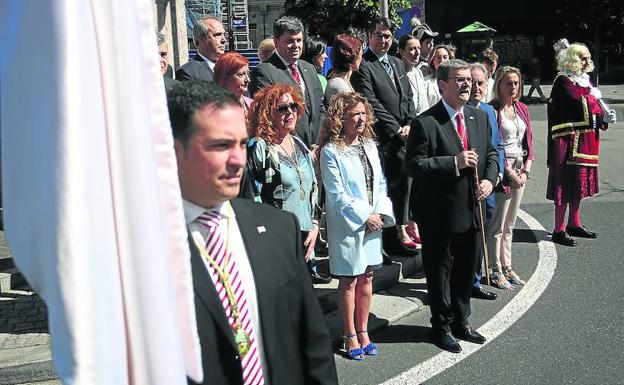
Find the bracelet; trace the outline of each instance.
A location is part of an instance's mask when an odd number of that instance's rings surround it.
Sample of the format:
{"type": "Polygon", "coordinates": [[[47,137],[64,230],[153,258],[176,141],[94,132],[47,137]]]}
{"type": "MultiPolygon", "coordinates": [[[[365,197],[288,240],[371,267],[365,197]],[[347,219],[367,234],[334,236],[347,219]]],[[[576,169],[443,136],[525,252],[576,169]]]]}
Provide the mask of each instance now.
{"type": "Polygon", "coordinates": [[[531,179],[531,174],[530,170],[525,170],[522,172],[526,175],[527,179],[531,179]]]}

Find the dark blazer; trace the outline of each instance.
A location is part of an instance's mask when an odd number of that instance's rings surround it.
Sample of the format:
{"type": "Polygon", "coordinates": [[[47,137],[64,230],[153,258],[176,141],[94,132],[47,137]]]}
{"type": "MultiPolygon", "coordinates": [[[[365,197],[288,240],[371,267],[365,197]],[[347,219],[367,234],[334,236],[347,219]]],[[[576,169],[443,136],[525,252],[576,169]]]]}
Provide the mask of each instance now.
{"type": "Polygon", "coordinates": [[[169,92],[176,84],[180,83],[180,81],[170,78],[166,76],[163,76],[164,85],[165,85],[166,92],[169,92]]]}
{"type": "Polygon", "coordinates": [[[193,80],[213,81],[213,72],[208,65],[200,55],[196,53],[194,57],[189,61],[180,67],[176,72],[176,80],[182,81],[193,80]]]}
{"type": "MultiPolygon", "coordinates": [[[[337,375],[328,331],[303,258],[301,234],[297,220],[293,214],[265,205],[242,199],[235,199],[231,201],[253,272],[257,293],[258,312],[260,316],[266,365],[265,384],[277,385],[318,384],[337,384],[337,375]],[[257,226],[263,226],[266,231],[260,232],[257,226]]],[[[199,252],[189,236],[197,324],[201,346],[204,376],[203,384],[224,385],[242,384],[242,371],[232,332],[214,286],[199,252]]]]}
{"type": "MultiPolygon", "coordinates": [[[[320,126],[324,118],[325,110],[323,102],[324,98],[324,93],[315,68],[312,64],[300,59],[297,62],[299,71],[305,84],[305,93],[304,98],[306,103],[304,116],[300,118],[297,127],[297,132],[300,137],[308,147],[315,143],[320,126]]],[[[300,88],[292,76],[289,68],[285,65],[276,52],[269,59],[255,67],[251,73],[251,79],[249,87],[249,91],[252,96],[259,90],[267,85],[288,83],[298,89],[300,88]]]]}
{"type": "Polygon", "coordinates": [[[391,81],[390,77],[374,52],[369,49],[364,55],[358,71],[353,73],[350,80],[354,89],[368,99],[372,106],[377,120],[374,127],[382,152],[395,152],[403,146],[403,142],[397,134],[399,129],[403,126],[409,125],[416,116],[412,93],[408,78],[401,62],[398,58],[388,55],[389,62],[393,69],[396,87],[391,81]]]}
{"type": "MultiPolygon", "coordinates": [[[[461,142],[447,111],[441,101],[413,120],[407,142],[406,167],[408,174],[414,178],[413,186],[417,189],[412,198],[413,212],[418,222],[426,223],[430,228],[456,233],[463,233],[472,227],[478,228],[478,213],[475,206],[472,169],[467,168],[460,170],[460,175],[456,177],[455,164],[455,156],[463,151],[461,142]]],[[[475,148],[479,158],[478,173],[480,179],[487,178],[494,185],[498,176],[498,154],[490,139],[491,129],[487,114],[481,110],[464,105],[464,118],[470,148],[475,148]]]]}

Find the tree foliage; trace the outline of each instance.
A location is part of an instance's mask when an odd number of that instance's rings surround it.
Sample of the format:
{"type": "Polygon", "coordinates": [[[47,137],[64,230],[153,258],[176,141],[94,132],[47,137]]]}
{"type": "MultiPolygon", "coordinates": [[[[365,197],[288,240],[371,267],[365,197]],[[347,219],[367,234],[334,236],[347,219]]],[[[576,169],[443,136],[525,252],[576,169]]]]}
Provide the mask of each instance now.
{"type": "MultiPolygon", "coordinates": [[[[308,28],[308,33],[312,35],[318,35],[329,41],[337,34],[345,31],[350,28],[365,30],[367,23],[374,16],[380,14],[380,0],[285,0],[285,14],[295,16],[301,19],[308,28]]],[[[397,12],[397,9],[410,7],[410,0],[388,0],[389,4],[389,17],[399,28],[401,19],[397,12]]]]}
{"type": "Polygon", "coordinates": [[[573,39],[592,39],[596,33],[606,30],[613,30],[619,32],[624,31],[624,1],[620,0],[564,0],[559,3],[557,11],[565,22],[565,29],[571,34],[576,35],[569,37],[573,39]]]}

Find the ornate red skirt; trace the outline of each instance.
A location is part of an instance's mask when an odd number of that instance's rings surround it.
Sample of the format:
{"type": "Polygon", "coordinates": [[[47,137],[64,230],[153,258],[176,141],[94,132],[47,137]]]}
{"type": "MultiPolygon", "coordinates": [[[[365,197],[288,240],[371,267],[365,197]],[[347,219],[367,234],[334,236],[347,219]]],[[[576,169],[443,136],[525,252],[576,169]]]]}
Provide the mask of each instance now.
{"type": "Polygon", "coordinates": [[[599,192],[598,173],[598,168],[591,166],[571,165],[567,164],[569,143],[567,137],[557,138],[552,150],[553,154],[552,163],[549,169],[547,192],[546,196],[548,200],[553,200],[556,206],[579,200],[583,198],[591,196],[599,192]]]}

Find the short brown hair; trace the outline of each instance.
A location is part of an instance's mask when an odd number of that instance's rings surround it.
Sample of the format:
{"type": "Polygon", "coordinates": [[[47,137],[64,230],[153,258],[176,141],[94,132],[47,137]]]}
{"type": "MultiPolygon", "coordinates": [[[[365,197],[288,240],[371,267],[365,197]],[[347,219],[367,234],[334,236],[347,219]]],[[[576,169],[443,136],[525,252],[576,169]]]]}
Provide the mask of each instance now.
{"type": "Polygon", "coordinates": [[[491,65],[499,61],[499,57],[495,51],[489,48],[482,52],[482,62],[485,62],[491,65]]]}

